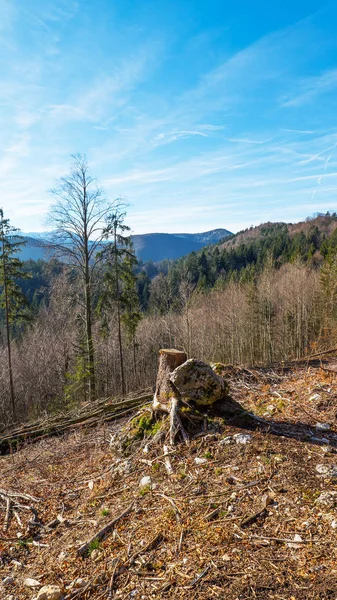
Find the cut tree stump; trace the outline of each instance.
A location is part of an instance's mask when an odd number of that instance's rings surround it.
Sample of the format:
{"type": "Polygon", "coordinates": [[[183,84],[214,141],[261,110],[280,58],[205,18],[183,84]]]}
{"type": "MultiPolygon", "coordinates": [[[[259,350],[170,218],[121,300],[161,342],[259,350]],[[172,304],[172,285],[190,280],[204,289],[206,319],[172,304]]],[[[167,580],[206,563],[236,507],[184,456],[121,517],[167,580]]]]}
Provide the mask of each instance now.
{"type": "Polygon", "coordinates": [[[162,412],[170,414],[170,443],[174,445],[176,436],[179,431],[186,442],[188,441],[188,435],[182,425],[181,419],[179,415],[179,402],[181,398],[180,393],[170,380],[170,374],[179,366],[188,360],[185,352],[175,349],[161,349],[159,352],[159,362],[156,385],[152,408],[154,413],[162,412]]]}
{"type": "Polygon", "coordinates": [[[175,396],[175,392],[170,382],[169,377],[173,371],[187,360],[187,356],[185,352],[174,349],[161,349],[159,352],[159,362],[156,385],[153,407],[154,409],[159,408],[160,405],[166,405],[166,412],[168,412],[168,406],[171,400],[175,396]]]}
{"type": "Polygon", "coordinates": [[[160,349],[159,354],[159,362],[156,386],[152,406],[153,415],[160,413],[167,413],[170,418],[170,444],[174,444],[178,435],[188,444],[190,437],[183,423],[193,424],[199,429],[201,421],[204,426],[205,418],[196,411],[211,409],[212,413],[230,420],[240,420],[241,424],[248,426],[252,424],[265,424],[265,421],[248,412],[237,402],[230,397],[228,384],[224,378],[216,372],[215,368],[204,362],[196,359],[187,359],[186,353],[175,349],[160,349]]]}

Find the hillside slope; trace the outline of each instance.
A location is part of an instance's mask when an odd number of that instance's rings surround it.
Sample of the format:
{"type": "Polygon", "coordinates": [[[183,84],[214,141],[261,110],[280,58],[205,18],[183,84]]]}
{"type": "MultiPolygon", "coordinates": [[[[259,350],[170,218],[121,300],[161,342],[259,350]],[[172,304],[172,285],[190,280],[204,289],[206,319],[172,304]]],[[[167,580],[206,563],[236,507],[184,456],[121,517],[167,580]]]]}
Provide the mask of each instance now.
{"type": "Polygon", "coordinates": [[[220,249],[228,250],[236,248],[241,244],[247,245],[253,242],[257,242],[269,235],[271,235],[275,232],[282,230],[287,230],[291,238],[298,234],[302,234],[307,235],[312,229],[317,228],[321,235],[326,237],[330,237],[337,227],[337,218],[330,216],[321,215],[305,221],[296,223],[274,222],[267,222],[255,227],[252,227],[243,231],[239,232],[233,236],[227,241],[220,245],[220,249]]]}
{"type": "Polygon", "coordinates": [[[48,439],[23,448],[16,454],[0,458],[1,493],[12,492],[12,504],[31,504],[37,516],[32,517],[30,508],[18,507],[5,528],[5,510],[0,511],[1,538],[0,547],[1,582],[0,597],[5,599],[12,593],[17,600],[32,600],[43,585],[54,584],[67,600],[115,598],[198,600],[225,597],[229,600],[283,598],[301,600],[336,598],[335,459],[336,433],[315,427],[317,421],[336,426],[334,399],[337,395],[336,374],[311,367],[297,369],[291,372],[228,370],[232,395],[248,409],[284,425],[284,436],[297,432],[294,439],[253,431],[240,430],[232,424],[220,424],[220,429],[169,450],[172,475],[166,468],[162,447],[154,444],[125,456],[113,453],[109,438],[117,435],[121,424],[108,424],[93,430],[78,429],[64,437],[48,439]],[[80,546],[130,508],[109,530],[101,541],[90,545],[88,555],[78,556],[80,546]],[[144,476],[150,477],[151,485],[139,486],[144,476]],[[27,587],[26,578],[36,579],[35,588],[27,587]],[[27,495],[20,502],[14,494],[27,495]]]}

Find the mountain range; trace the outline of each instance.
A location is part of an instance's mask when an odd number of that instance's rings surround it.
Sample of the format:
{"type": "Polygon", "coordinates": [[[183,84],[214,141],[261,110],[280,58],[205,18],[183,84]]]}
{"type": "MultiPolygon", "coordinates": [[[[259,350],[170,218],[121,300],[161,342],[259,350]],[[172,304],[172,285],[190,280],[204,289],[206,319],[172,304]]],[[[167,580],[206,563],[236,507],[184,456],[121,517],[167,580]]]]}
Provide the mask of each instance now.
{"type": "MultiPolygon", "coordinates": [[[[146,262],[150,261],[157,262],[166,259],[177,259],[193,251],[197,251],[206,246],[218,243],[233,234],[224,228],[219,228],[210,231],[198,233],[177,233],[173,234],[165,233],[155,233],[134,235],[132,238],[136,254],[139,260],[146,262]]],[[[29,260],[48,259],[48,255],[47,244],[51,234],[47,232],[41,233],[29,232],[31,233],[22,233],[22,237],[26,240],[26,244],[22,249],[21,260],[29,260]]]]}

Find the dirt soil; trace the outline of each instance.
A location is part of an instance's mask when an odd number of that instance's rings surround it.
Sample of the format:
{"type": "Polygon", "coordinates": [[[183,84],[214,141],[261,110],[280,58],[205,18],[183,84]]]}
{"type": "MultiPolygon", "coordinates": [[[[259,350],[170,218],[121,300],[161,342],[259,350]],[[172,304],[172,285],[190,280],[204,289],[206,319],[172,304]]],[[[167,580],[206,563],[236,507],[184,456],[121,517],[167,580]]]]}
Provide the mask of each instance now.
{"type": "Polygon", "coordinates": [[[0,599],[33,599],[43,585],[54,584],[60,587],[65,599],[201,599],[337,599],[337,379],[334,362],[323,368],[303,366],[290,371],[254,371],[227,369],[232,396],[249,410],[270,422],[283,423],[285,436],[254,430],[244,430],[215,418],[205,436],[170,449],[165,463],[163,444],[142,445],[129,456],[118,454],[110,444],[111,438],[124,425],[121,421],[44,440],[24,447],[18,453],[0,457],[0,599]],[[82,558],[77,549],[132,504],[130,512],[118,521],[102,540],[93,542],[82,558]],[[36,579],[40,585],[33,589],[24,584],[27,578],[36,579]],[[6,493],[12,494],[9,516],[7,510],[6,493]],[[139,481],[147,475],[150,479],[141,486],[139,481]],[[59,521],[47,527],[59,515],[59,521]]]}

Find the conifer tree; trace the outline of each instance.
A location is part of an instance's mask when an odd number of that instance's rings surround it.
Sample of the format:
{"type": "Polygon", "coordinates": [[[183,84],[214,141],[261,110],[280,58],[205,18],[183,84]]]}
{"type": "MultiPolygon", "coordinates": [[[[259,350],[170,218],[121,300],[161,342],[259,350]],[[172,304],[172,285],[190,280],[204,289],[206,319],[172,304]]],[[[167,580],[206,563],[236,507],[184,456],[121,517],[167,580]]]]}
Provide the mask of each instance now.
{"type": "Polygon", "coordinates": [[[104,266],[103,289],[98,306],[101,316],[105,316],[106,323],[106,313],[115,308],[117,315],[118,347],[119,346],[121,389],[123,395],[126,391],[124,366],[122,332],[122,324],[124,323],[129,334],[132,338],[134,343],[134,362],[135,360],[135,333],[140,317],[139,303],[136,286],[136,280],[132,270],[137,263],[130,236],[124,234],[131,230],[124,222],[126,214],[122,209],[123,207],[121,203],[114,212],[108,215],[104,232],[107,244],[99,254],[104,266]]]}
{"type": "Polygon", "coordinates": [[[126,255],[122,263],[121,276],[122,285],[123,287],[121,296],[122,316],[121,318],[129,340],[132,344],[133,354],[133,367],[135,379],[137,381],[136,352],[137,345],[136,342],[136,331],[142,316],[137,288],[137,279],[134,273],[134,269],[137,264],[137,260],[134,254],[132,245],[130,245],[129,251],[126,255]]]}
{"type": "Polygon", "coordinates": [[[16,414],[15,389],[14,388],[11,347],[12,337],[12,328],[21,322],[28,319],[28,309],[26,299],[17,281],[29,277],[28,273],[24,271],[23,264],[17,256],[25,242],[18,234],[19,230],[11,226],[9,220],[4,217],[3,209],[1,207],[0,212],[0,306],[4,312],[6,344],[7,348],[9,380],[10,392],[11,410],[14,418],[16,414]]]}

